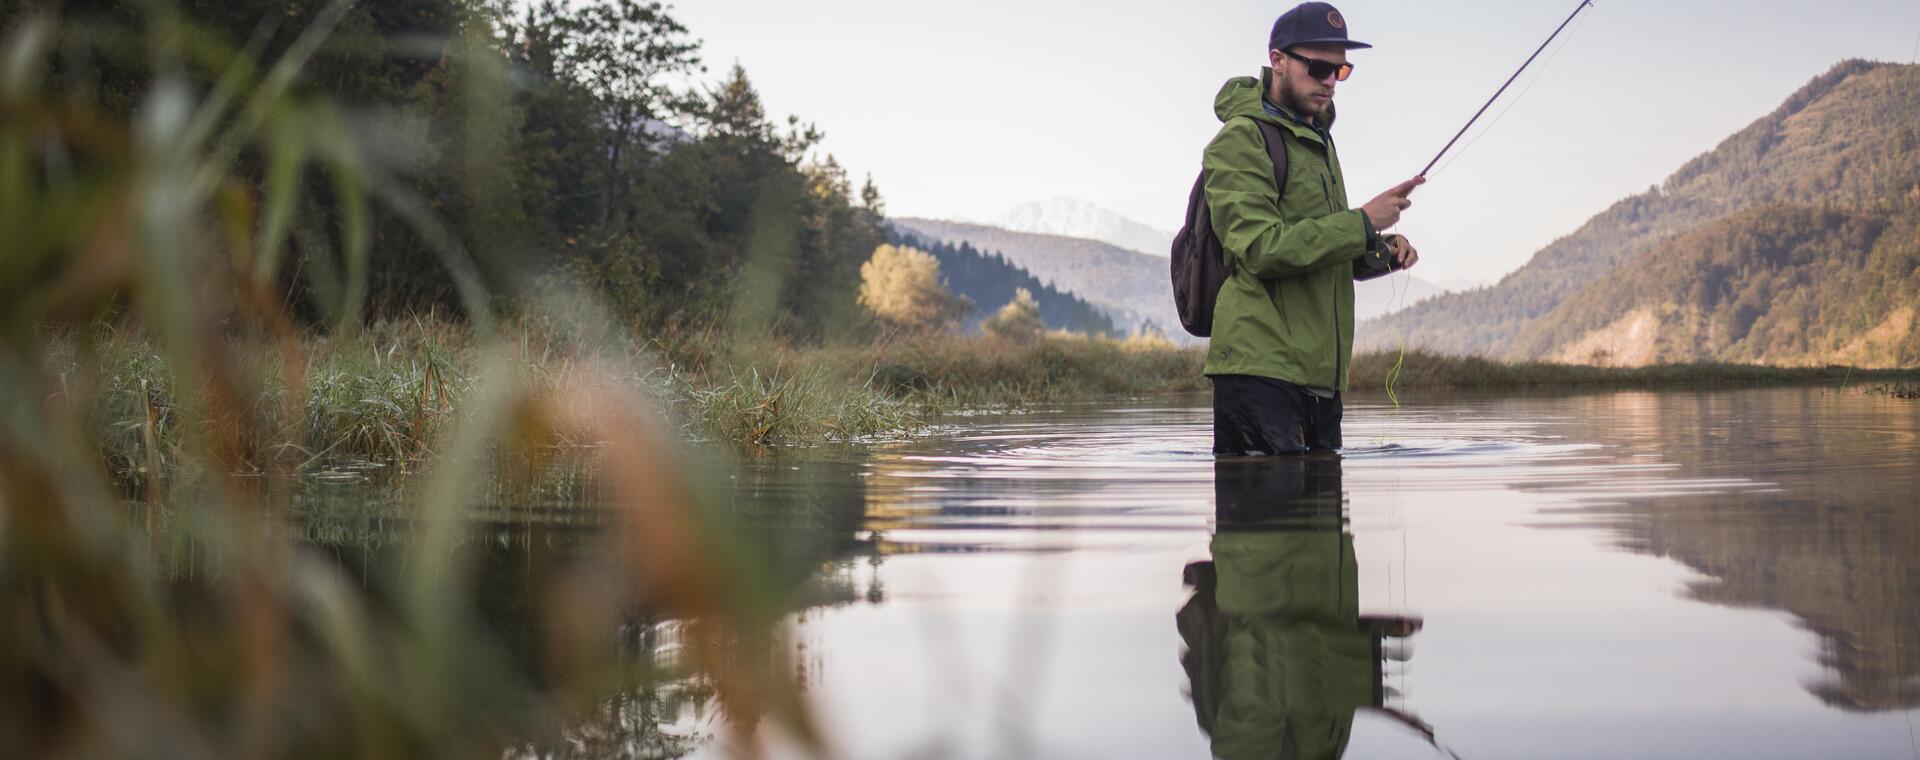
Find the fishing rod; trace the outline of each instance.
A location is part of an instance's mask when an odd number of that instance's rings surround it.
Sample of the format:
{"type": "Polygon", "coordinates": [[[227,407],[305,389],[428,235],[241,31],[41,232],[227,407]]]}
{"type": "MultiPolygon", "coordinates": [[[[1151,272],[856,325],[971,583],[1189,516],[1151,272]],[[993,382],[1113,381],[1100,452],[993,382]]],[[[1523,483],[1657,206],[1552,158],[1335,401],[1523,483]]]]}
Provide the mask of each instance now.
{"type": "Polygon", "coordinates": [[[1486,111],[1537,58],[1582,10],[1593,5],[1592,0],[1583,0],[1573,12],[1522,65],[1476,113],[1417,176],[1424,178],[1442,158],[1486,111]]]}

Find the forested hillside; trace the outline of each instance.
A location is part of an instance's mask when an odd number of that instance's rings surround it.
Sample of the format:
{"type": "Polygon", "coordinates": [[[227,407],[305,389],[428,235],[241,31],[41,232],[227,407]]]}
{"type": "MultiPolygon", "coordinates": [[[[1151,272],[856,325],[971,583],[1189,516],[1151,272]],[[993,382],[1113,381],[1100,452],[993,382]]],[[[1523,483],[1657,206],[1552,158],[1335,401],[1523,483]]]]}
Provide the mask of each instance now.
{"type": "Polygon", "coordinates": [[[1572,362],[1625,366],[1703,360],[1784,365],[1846,364],[1867,367],[1902,367],[1920,362],[1920,228],[1920,192],[1899,211],[1863,210],[1834,206],[1773,205],[1744,211],[1667,242],[1581,291],[1522,334],[1515,347],[1518,353],[1572,362]]]}
{"type": "Polygon", "coordinates": [[[239,171],[262,188],[298,188],[298,203],[274,209],[259,260],[279,262],[264,273],[310,323],[441,309],[509,312],[549,281],[584,284],[637,328],[710,323],[806,340],[862,330],[864,316],[855,301],[860,266],[884,240],[879,193],[869,182],[858,194],[842,167],[816,149],[822,133],[802,121],[770,118],[744,69],[707,73],[696,40],[661,3],[623,0],[512,4],[467,0],[401,0],[340,4],[199,0],[184,4],[71,1],[0,3],[0,29],[55,10],[69,34],[48,75],[56,109],[104,113],[109,121],[129,122],[160,95],[184,94],[187,105],[210,96],[224,67],[281,60],[301,39],[318,40],[318,52],[293,74],[307,109],[273,116],[264,127],[276,149],[239,154],[239,171]],[[192,61],[153,61],[134,43],[164,16],[194,30],[192,61]],[[372,192],[340,196],[327,190],[363,182],[372,192]]]}
{"type": "MultiPolygon", "coordinates": [[[[1554,310],[1618,269],[1648,256],[1726,258],[1695,249],[1741,227],[1738,221],[1697,236],[1690,233],[1750,208],[1817,205],[1853,207],[1892,226],[1891,216],[1920,183],[1920,66],[1847,61],[1812,81],[1776,110],[1684,166],[1661,185],[1617,203],[1568,236],[1552,243],[1494,286],[1438,297],[1409,310],[1401,317],[1361,324],[1360,346],[1383,348],[1407,331],[1410,344],[1449,352],[1527,358],[1566,354],[1568,330],[1592,329],[1601,312],[1613,308],[1607,321],[1624,316],[1631,298],[1605,306],[1608,296],[1595,294],[1565,313],[1576,324],[1563,326],[1554,310]]],[[[1635,277],[1725,278],[1725,282],[1662,282],[1663,292],[1690,289],[1750,291],[1744,277],[1759,270],[1750,266],[1702,271],[1686,267],[1650,265],[1636,270],[1635,277]]],[[[1896,317],[1898,303],[1887,302],[1851,321],[1863,332],[1896,317]]],[[[1825,285],[1794,291],[1801,297],[1823,301],[1837,292],[1825,285]]],[[[1662,360],[1705,359],[1721,353],[1655,352],[1662,360]]],[[[1766,350],[1737,349],[1734,355],[1784,357],[1785,345],[1766,350]]],[[[1811,348],[1782,361],[1820,361],[1819,349],[1811,348]]],[[[1843,308],[1823,302],[1794,313],[1843,308]]],[[[1775,242],[1785,245],[1801,236],[1783,233],[1775,242]]],[[[1856,309],[1863,303],[1853,294],[1844,308],[1856,309]]],[[[1759,314],[1742,317],[1766,329],[1759,314]]],[[[1837,335],[1856,329],[1833,323],[1837,335]]],[[[1753,285],[1753,292],[1772,291],[1772,286],[1753,285]]],[[[1614,287],[1604,292],[1622,296],[1627,290],[1614,287]]],[[[1723,344],[1717,336],[1701,346],[1723,344]]],[[[1756,224],[1769,214],[1745,220],[1756,224]]],[[[1774,248],[1781,256],[1799,255],[1774,248]]],[[[1775,306],[1747,301],[1756,308],[1775,306]]]]}
{"type": "Polygon", "coordinates": [[[986,319],[1015,298],[1020,288],[1029,291],[1038,305],[1041,318],[1047,327],[1096,335],[1113,335],[1117,333],[1113,321],[1099,309],[1085,301],[1043,282],[997,253],[979,250],[967,243],[952,244],[926,240],[911,234],[899,234],[896,242],[927,252],[935,257],[948,288],[955,294],[965,297],[975,305],[973,311],[961,319],[964,332],[977,332],[986,319]]]}

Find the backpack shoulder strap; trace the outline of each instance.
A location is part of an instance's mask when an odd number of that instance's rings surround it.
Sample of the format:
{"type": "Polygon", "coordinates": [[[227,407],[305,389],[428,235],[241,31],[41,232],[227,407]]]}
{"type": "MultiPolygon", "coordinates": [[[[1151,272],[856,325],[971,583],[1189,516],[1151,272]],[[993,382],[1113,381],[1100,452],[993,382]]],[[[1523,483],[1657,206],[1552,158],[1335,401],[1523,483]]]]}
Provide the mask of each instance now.
{"type": "Polygon", "coordinates": [[[1289,163],[1283,135],[1278,127],[1271,123],[1260,119],[1253,119],[1261,131],[1265,139],[1265,146],[1274,167],[1276,186],[1280,195],[1284,195],[1289,169],[1289,163]]]}

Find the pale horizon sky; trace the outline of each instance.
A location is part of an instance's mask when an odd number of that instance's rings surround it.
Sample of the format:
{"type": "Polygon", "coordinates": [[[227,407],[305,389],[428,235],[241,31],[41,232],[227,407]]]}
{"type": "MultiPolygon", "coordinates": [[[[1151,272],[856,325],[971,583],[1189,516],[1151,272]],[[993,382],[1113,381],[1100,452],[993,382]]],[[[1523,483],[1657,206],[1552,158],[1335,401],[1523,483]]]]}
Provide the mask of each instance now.
{"type": "MultiPolygon", "coordinates": [[[[901,3],[867,0],[770,3],[759,0],[675,2],[674,13],[700,41],[710,80],[741,62],[776,120],[795,114],[826,132],[824,146],[858,179],[871,173],[894,216],[995,218],[1020,202],[1063,196],[1090,201],[1157,228],[1178,228],[1202,149],[1218,127],[1211,101],[1225,79],[1258,73],[1272,20],[1292,4],[1235,0],[1178,6],[1135,0],[980,0],[970,3],[901,3]]],[[[1920,0],[1838,0],[1826,3],[1597,0],[1474,129],[1484,130],[1536,76],[1538,81],[1489,133],[1418,190],[1401,228],[1423,251],[1417,274],[1435,282],[1492,281],[1620,198],[1644,190],[1774,108],[1808,80],[1848,57],[1913,63],[1920,52],[1920,0]]],[[[1354,38],[1377,46],[1351,54],[1357,72],[1338,89],[1336,137],[1354,206],[1417,171],[1573,8],[1575,2],[1395,2],[1352,0],[1338,4],[1354,38]]]]}

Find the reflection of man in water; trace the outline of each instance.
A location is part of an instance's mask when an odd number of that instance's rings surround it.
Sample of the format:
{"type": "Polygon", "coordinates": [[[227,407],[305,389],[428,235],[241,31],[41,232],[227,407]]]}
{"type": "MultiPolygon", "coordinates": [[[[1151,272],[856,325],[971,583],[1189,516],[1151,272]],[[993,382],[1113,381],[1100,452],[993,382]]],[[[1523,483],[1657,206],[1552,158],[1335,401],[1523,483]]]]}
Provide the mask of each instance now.
{"type": "Polygon", "coordinates": [[[1182,657],[1199,726],[1210,736],[1213,755],[1223,758],[1336,758],[1345,751],[1356,710],[1377,709],[1432,738],[1430,727],[1386,705],[1382,667],[1384,638],[1409,636],[1421,627],[1417,618],[1362,618],[1357,609],[1357,564],[1342,510],[1341,465],[1337,456],[1311,456],[1297,459],[1216,463],[1217,532],[1211,544],[1213,561],[1189,564],[1184,578],[1196,591],[1175,619],[1188,650],[1182,657]]]}

